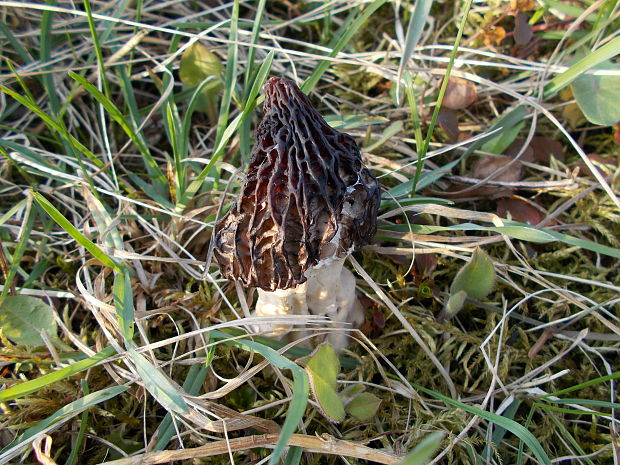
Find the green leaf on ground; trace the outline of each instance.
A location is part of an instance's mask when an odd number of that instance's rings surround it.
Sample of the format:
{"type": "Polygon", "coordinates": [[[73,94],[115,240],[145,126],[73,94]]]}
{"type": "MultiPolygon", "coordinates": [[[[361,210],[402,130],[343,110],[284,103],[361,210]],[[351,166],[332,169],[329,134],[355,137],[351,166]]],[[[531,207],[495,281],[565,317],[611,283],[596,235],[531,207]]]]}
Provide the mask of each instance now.
{"type": "MultiPolygon", "coordinates": [[[[584,115],[591,123],[601,125],[612,125],[620,121],[620,88],[620,75],[597,75],[584,73],[571,84],[572,91],[577,103],[584,115]]],[[[593,69],[603,71],[620,71],[620,65],[607,61],[593,69]]]]}
{"type": "Polygon", "coordinates": [[[362,392],[353,398],[346,407],[346,412],[362,422],[368,420],[374,416],[382,400],[368,392],[362,392]]]}
{"type": "Polygon", "coordinates": [[[521,122],[513,126],[502,128],[502,130],[494,137],[483,144],[481,148],[483,151],[496,154],[502,154],[515,140],[519,134],[525,123],[521,122]]]}
{"type": "Polygon", "coordinates": [[[51,337],[55,337],[57,332],[57,326],[53,316],[54,310],[47,304],[39,298],[30,296],[16,295],[18,296],[7,296],[4,301],[0,304],[0,326],[5,336],[20,345],[39,346],[46,345],[40,334],[43,330],[51,337]]]}
{"type": "Polygon", "coordinates": [[[446,313],[448,317],[452,317],[458,313],[462,309],[467,297],[467,293],[462,290],[461,290],[451,295],[450,296],[446,304],[446,313]]]}
{"type": "Polygon", "coordinates": [[[469,262],[459,271],[452,284],[450,292],[453,296],[460,291],[465,291],[471,298],[481,299],[487,296],[494,288],[496,275],[492,261],[482,249],[476,248],[469,262]]]}
{"type": "Polygon", "coordinates": [[[211,76],[219,76],[223,70],[223,66],[219,58],[199,42],[195,42],[183,52],[180,63],[179,74],[181,80],[186,86],[193,87],[198,85],[204,80],[211,76]]]}
{"type": "Polygon", "coordinates": [[[423,465],[427,463],[438,448],[444,436],[444,432],[436,432],[429,435],[422,440],[400,464],[401,465],[423,465]]]}
{"type": "Polygon", "coordinates": [[[329,419],[334,422],[339,422],[343,420],[345,416],[345,411],[342,401],[336,392],[337,384],[336,380],[337,376],[340,371],[340,364],[337,356],[333,348],[326,344],[319,347],[311,357],[306,366],[306,371],[309,375],[311,388],[315,398],[323,414],[329,419]]]}

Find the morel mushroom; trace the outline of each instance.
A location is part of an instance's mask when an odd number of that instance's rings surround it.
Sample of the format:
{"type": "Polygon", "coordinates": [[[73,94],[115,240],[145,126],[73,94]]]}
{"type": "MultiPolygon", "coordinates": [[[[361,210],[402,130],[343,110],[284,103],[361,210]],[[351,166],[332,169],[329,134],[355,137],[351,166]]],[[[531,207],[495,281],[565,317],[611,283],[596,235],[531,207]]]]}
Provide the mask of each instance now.
{"type": "MultiPolygon", "coordinates": [[[[264,117],[256,131],[256,144],[252,150],[248,173],[237,200],[225,216],[216,224],[214,256],[224,277],[240,281],[245,287],[258,287],[259,296],[256,305],[256,315],[307,314],[326,315],[337,321],[359,324],[363,321],[363,312],[355,294],[355,280],[351,272],[343,267],[346,257],[355,249],[369,242],[376,230],[376,221],[380,192],[377,180],[363,165],[360,152],[353,138],[330,127],[312,106],[308,98],[293,82],[283,78],[273,77],[265,85],[264,117]]],[[[333,335],[328,339],[335,347],[342,348],[346,339],[341,335],[333,335]]],[[[273,335],[283,335],[288,327],[268,328],[273,335]]]]}

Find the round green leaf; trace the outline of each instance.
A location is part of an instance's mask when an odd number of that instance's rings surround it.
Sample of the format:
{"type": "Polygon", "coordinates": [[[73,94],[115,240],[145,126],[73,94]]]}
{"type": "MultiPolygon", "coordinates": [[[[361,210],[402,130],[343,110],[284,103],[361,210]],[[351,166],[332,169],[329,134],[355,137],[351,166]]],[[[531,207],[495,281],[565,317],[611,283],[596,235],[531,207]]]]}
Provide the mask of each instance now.
{"type": "Polygon", "coordinates": [[[189,87],[197,86],[209,76],[217,76],[222,72],[223,68],[222,64],[218,57],[211,52],[202,44],[195,42],[183,52],[180,63],[180,67],[179,74],[182,82],[189,87]]]}
{"type": "Polygon", "coordinates": [[[346,408],[346,412],[361,421],[366,421],[374,416],[382,400],[370,393],[366,392],[362,392],[352,399],[346,408]]]}
{"type": "MultiPolygon", "coordinates": [[[[620,121],[620,88],[620,76],[616,75],[596,75],[584,73],[571,84],[572,91],[578,105],[587,119],[592,123],[602,125],[613,125],[620,121]]],[[[594,70],[603,71],[620,71],[620,65],[605,61],[596,67],[594,70]]]]}
{"type": "Polygon", "coordinates": [[[476,248],[471,259],[457,274],[451,286],[450,294],[454,296],[460,291],[465,291],[471,298],[481,299],[487,296],[494,288],[496,274],[491,260],[485,252],[481,248],[476,248]]]}
{"type": "Polygon", "coordinates": [[[0,326],[5,336],[20,345],[39,346],[46,345],[41,337],[40,332],[44,331],[51,337],[55,337],[57,332],[57,326],[53,316],[53,309],[41,299],[30,296],[16,295],[18,296],[7,296],[0,306],[0,326]]]}

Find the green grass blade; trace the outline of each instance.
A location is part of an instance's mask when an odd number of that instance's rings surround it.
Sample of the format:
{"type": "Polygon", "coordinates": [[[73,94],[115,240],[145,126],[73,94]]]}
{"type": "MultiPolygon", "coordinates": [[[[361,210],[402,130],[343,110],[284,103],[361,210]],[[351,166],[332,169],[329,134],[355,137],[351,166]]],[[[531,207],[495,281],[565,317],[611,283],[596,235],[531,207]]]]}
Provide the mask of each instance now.
{"type": "Polygon", "coordinates": [[[620,372],[616,372],[611,374],[600,377],[578,384],[565,389],[547,394],[543,397],[558,396],[564,394],[596,385],[604,382],[609,381],[620,378],[620,372]]]}
{"type": "Polygon", "coordinates": [[[552,236],[557,240],[569,245],[573,245],[597,253],[617,258],[620,258],[620,251],[619,249],[606,246],[584,239],[579,238],[566,234],[555,231],[544,229],[544,232],[552,236]]]}
{"type": "Polygon", "coordinates": [[[61,212],[56,209],[47,199],[37,192],[32,192],[32,194],[40,205],[57,224],[62,228],[77,242],[87,250],[105,266],[107,266],[119,272],[121,269],[115,261],[109,257],[95,244],[87,238],[64,217],[61,212]]]}
{"type": "MultiPolygon", "coordinates": [[[[77,463],[78,455],[82,446],[88,427],[89,411],[85,409],[82,413],[79,430],[74,443],[70,455],[64,465],[74,465],[77,463]]],[[[81,380],[80,384],[82,391],[84,395],[89,395],[90,392],[88,384],[86,380],[81,380]]]]}
{"type": "Polygon", "coordinates": [[[440,445],[445,433],[441,432],[436,432],[426,436],[407,456],[399,465],[426,465],[440,445]]]}
{"type": "Polygon", "coordinates": [[[604,408],[615,409],[620,409],[620,403],[591,399],[569,398],[564,398],[560,399],[545,399],[549,402],[564,404],[582,405],[583,406],[604,408]]]}
{"type": "Polygon", "coordinates": [[[588,455],[573,436],[568,430],[562,422],[554,415],[547,415],[553,422],[556,426],[561,437],[569,441],[575,449],[581,456],[579,461],[583,460],[589,465],[594,465],[594,462],[586,455],[588,455]]]}
{"type": "MultiPolygon", "coordinates": [[[[251,81],[255,71],[255,65],[256,47],[250,46],[248,50],[247,64],[246,69],[244,83],[244,101],[247,102],[248,94],[251,87],[251,81]]],[[[251,121],[246,119],[242,122],[239,131],[241,157],[244,161],[248,160],[250,152],[250,131],[251,121]]],[[[259,0],[256,6],[256,11],[252,27],[250,42],[253,46],[257,42],[262,24],[262,19],[266,4],[266,0],[259,0]]]]}
{"type": "MultiPolygon", "coordinates": [[[[516,413],[523,401],[513,397],[512,399],[512,403],[503,411],[502,416],[513,420],[516,413]]],[[[502,427],[496,427],[492,434],[491,443],[499,447],[501,443],[507,432],[507,430],[502,427]]],[[[480,455],[485,458],[489,452],[491,445],[487,444],[480,455]]]]}
{"type": "Polygon", "coordinates": [[[121,250],[124,248],[122,238],[105,205],[87,189],[83,189],[83,195],[86,201],[86,204],[94,220],[102,241],[104,241],[108,247],[115,248],[121,250]]]}
{"type": "Polygon", "coordinates": [[[230,43],[228,49],[224,82],[224,90],[221,102],[216,132],[215,145],[219,145],[228,124],[230,105],[236,85],[236,80],[238,64],[238,29],[239,7],[239,0],[234,0],[231,17],[229,39],[230,43]]]}
{"type": "Polygon", "coordinates": [[[185,191],[183,196],[177,204],[177,211],[182,212],[198,191],[216,163],[220,158],[228,142],[239,126],[241,122],[245,120],[260,100],[257,96],[265,81],[270,70],[274,54],[270,52],[266,59],[261,65],[247,99],[246,106],[243,110],[227,127],[209,162],[192,182],[185,191]]]}
{"type": "Polygon", "coordinates": [[[4,214],[0,217],[0,226],[1,226],[18,211],[22,208],[26,202],[26,198],[17,203],[12,207],[4,214]]]}
{"type": "Polygon", "coordinates": [[[97,33],[95,23],[94,23],[91,9],[90,0],[83,0],[84,8],[87,15],[87,20],[96,56],[97,65],[104,93],[108,98],[110,96],[110,92],[108,80],[106,74],[104,60],[100,42],[97,33]]]}
{"type": "Polygon", "coordinates": [[[463,410],[469,413],[479,416],[500,426],[509,431],[522,440],[530,449],[536,457],[539,462],[545,465],[551,465],[551,462],[545,451],[541,445],[531,432],[517,422],[501,416],[464,403],[450,398],[419,385],[412,383],[412,386],[416,389],[440,400],[449,405],[463,410]]]}
{"type": "Polygon", "coordinates": [[[65,126],[52,118],[44,112],[34,103],[25,98],[14,91],[0,84],[0,90],[10,96],[24,106],[41,118],[47,126],[56,131],[63,137],[70,142],[72,146],[82,153],[94,163],[99,168],[103,167],[103,162],[96,157],[93,153],[82,144],[72,135],[68,132],[65,126]]]}
{"type": "Polygon", "coordinates": [[[73,363],[69,366],[28,381],[13,386],[0,392],[0,402],[5,402],[17,399],[38,391],[42,388],[95,366],[107,359],[116,353],[112,347],[108,346],[96,354],[90,357],[73,363]]]}
{"type": "Polygon", "coordinates": [[[132,127],[137,136],[141,139],[141,144],[146,145],[146,143],[142,134],[138,132],[140,117],[140,110],[139,110],[131,80],[127,70],[123,67],[117,67],[117,73],[119,86],[123,96],[123,101],[126,106],[132,127]]]}
{"type": "MultiPolygon", "coordinates": [[[[183,386],[184,391],[191,395],[195,396],[199,394],[207,375],[209,372],[209,364],[195,364],[191,366],[183,386]]],[[[164,450],[174,435],[175,431],[172,419],[172,415],[168,412],[158,427],[157,434],[158,440],[152,451],[164,450]]],[[[214,347],[210,347],[210,353],[213,353],[214,347]]]]}
{"type": "Polygon", "coordinates": [[[175,184],[174,188],[176,197],[182,195],[185,186],[186,170],[186,166],[182,161],[184,157],[183,152],[182,132],[180,118],[175,104],[173,99],[170,97],[163,107],[165,127],[173,154],[175,178],[175,184]]]}
{"type": "Polygon", "coordinates": [[[466,0],[461,20],[450,56],[438,95],[437,101],[433,110],[426,137],[424,141],[424,145],[418,149],[418,161],[412,187],[411,194],[415,193],[417,185],[423,170],[423,162],[429,147],[434,131],[443,99],[446,91],[450,76],[462,37],[464,31],[466,26],[469,13],[471,8],[472,0],[466,0]]]}
{"type": "MultiPolygon", "coordinates": [[[[410,115],[413,126],[416,144],[416,148],[419,150],[424,145],[424,138],[422,134],[422,126],[418,112],[416,95],[415,94],[414,82],[410,73],[406,72],[403,77],[405,82],[405,92],[408,104],[410,108],[410,115]]],[[[418,153],[418,159],[416,165],[416,170],[418,171],[422,169],[424,160],[418,153]]],[[[399,99],[400,92],[396,93],[399,99]]],[[[400,85],[400,78],[398,82],[400,85]]],[[[413,181],[412,186],[413,188],[413,181]]]]}
{"type": "Polygon", "coordinates": [[[154,366],[143,356],[130,347],[127,351],[130,359],[134,364],[142,382],[147,391],[167,410],[182,415],[187,415],[190,411],[188,406],[183,397],[170,381],[158,368],[154,366]]]}
{"type": "MultiPolygon", "coordinates": [[[[40,59],[43,64],[51,59],[52,28],[52,11],[44,10],[41,17],[40,42],[40,59]]],[[[46,72],[41,75],[41,81],[48,97],[51,111],[53,115],[58,116],[60,108],[60,101],[55,86],[49,65],[42,67],[46,72]]],[[[56,3],[55,0],[46,0],[44,4],[49,5],[56,3]]]]}
{"type": "Polygon", "coordinates": [[[544,95],[546,99],[571,83],[585,72],[593,68],[599,64],[620,54],[620,37],[616,37],[593,52],[588,53],[585,57],[572,66],[567,70],[554,78],[545,86],[544,95]]]}
{"type": "Polygon", "coordinates": [[[599,417],[610,417],[610,413],[601,412],[593,410],[586,411],[564,407],[559,407],[541,403],[535,403],[532,405],[551,412],[555,412],[573,415],[585,415],[599,417]]]}
{"type": "Polygon", "coordinates": [[[115,273],[114,279],[113,292],[114,304],[118,319],[121,332],[127,341],[131,341],[134,333],[134,311],[133,294],[129,275],[125,270],[115,273]]]}
{"type": "Polygon", "coordinates": [[[252,341],[240,340],[224,340],[226,344],[238,347],[245,350],[259,353],[271,363],[281,369],[287,369],[291,371],[293,376],[293,397],[290,403],[286,418],[281,430],[280,436],[271,456],[269,463],[271,465],[275,465],[282,456],[291,436],[296,430],[302,418],[308,402],[309,386],[309,380],[305,370],[298,365],[284,357],[274,350],[266,346],[252,341]]]}
{"type": "MultiPolygon", "coordinates": [[[[14,51],[22,60],[24,65],[28,64],[34,61],[32,57],[25,47],[21,43],[19,40],[17,40],[11,31],[4,23],[4,21],[0,21],[0,32],[5,36],[10,46],[6,48],[14,51]]],[[[9,63],[7,58],[7,63],[9,63]]]]}
{"type": "MultiPolygon", "coordinates": [[[[335,36],[333,43],[329,46],[333,49],[327,56],[332,57],[336,56],[350,40],[372,14],[384,4],[386,3],[386,0],[375,0],[363,10],[363,12],[350,24],[343,24],[340,30],[342,34],[335,36]]],[[[316,85],[324,73],[331,64],[331,60],[321,60],[312,73],[301,86],[301,90],[305,93],[309,93],[316,85]]]]}
{"type": "Polygon", "coordinates": [[[124,116],[109,98],[108,98],[84,77],[73,72],[68,74],[76,81],[83,86],[88,93],[97,101],[103,105],[108,114],[123,130],[136,146],[139,150],[145,161],[145,165],[149,174],[155,178],[159,183],[165,186],[167,185],[167,179],[153,158],[146,144],[142,138],[138,136],[131,124],[128,123],[124,116]]]}
{"type": "MultiPolygon", "coordinates": [[[[412,231],[417,234],[430,234],[441,231],[490,231],[500,233],[516,239],[532,242],[537,242],[542,243],[556,241],[575,246],[611,257],[620,258],[620,250],[606,246],[587,240],[578,238],[562,233],[543,228],[535,228],[528,224],[509,221],[504,221],[504,226],[486,226],[470,223],[464,223],[451,226],[411,225],[411,227],[399,225],[389,227],[388,229],[406,232],[412,231]]],[[[379,229],[379,237],[381,229],[379,229]]]]}
{"type": "Polygon", "coordinates": [[[295,446],[291,446],[288,452],[285,460],[283,465],[299,465],[303,452],[303,448],[295,446]]]}
{"type": "Polygon", "coordinates": [[[400,104],[400,88],[401,78],[415,48],[419,41],[428,17],[433,0],[418,0],[415,4],[413,13],[411,16],[409,21],[405,38],[405,45],[398,70],[397,83],[397,90],[396,94],[397,98],[397,103],[400,104]]]}
{"type": "Polygon", "coordinates": [[[113,386],[90,394],[68,404],[46,419],[39,422],[34,426],[29,428],[11,443],[0,451],[0,463],[6,463],[7,460],[19,454],[22,448],[26,446],[38,435],[44,432],[49,428],[72,418],[89,408],[112,398],[126,391],[129,386],[113,386]]]}
{"type": "MultiPolygon", "coordinates": [[[[437,181],[450,172],[450,170],[472,154],[488,141],[507,131],[511,131],[516,125],[520,124],[527,115],[527,109],[523,106],[518,106],[500,117],[489,129],[488,134],[472,143],[462,155],[437,169],[427,172],[421,174],[419,181],[416,186],[416,191],[421,190],[437,181]]],[[[397,198],[410,193],[415,180],[413,178],[388,190],[386,197],[393,197],[397,198]]],[[[422,166],[423,157],[418,160],[419,166],[422,166]]]]}
{"type": "MultiPolygon", "coordinates": [[[[575,3],[571,3],[560,0],[544,0],[543,2],[547,7],[555,9],[569,16],[576,18],[580,17],[585,11],[585,9],[575,3]]],[[[592,13],[586,17],[584,21],[590,22],[594,22],[596,18],[595,14],[592,13]]]]}
{"type": "MultiPolygon", "coordinates": [[[[43,67],[44,73],[40,76],[40,80],[48,97],[50,112],[59,122],[62,118],[61,114],[62,108],[53,78],[52,70],[52,66],[48,65],[43,67]]],[[[49,10],[44,10],[41,18],[40,41],[40,62],[45,63],[51,59],[51,50],[53,38],[52,32],[53,26],[52,22],[53,12],[49,10]]],[[[67,138],[61,138],[59,142],[63,147],[66,152],[74,155],[72,147],[67,138]]],[[[45,0],[46,5],[54,6],[56,0],[45,0]]],[[[35,100],[31,98],[31,102],[35,104],[35,100]]]]}
{"type": "Polygon", "coordinates": [[[19,268],[21,260],[26,250],[37,212],[36,206],[32,202],[32,198],[28,198],[27,203],[27,216],[20,230],[21,234],[17,239],[17,244],[12,255],[9,269],[0,297],[0,303],[4,300],[12,286],[15,277],[19,268]]]}
{"type": "Polygon", "coordinates": [[[403,125],[403,121],[395,121],[385,128],[380,138],[374,142],[367,146],[362,149],[367,152],[372,152],[396,136],[400,132],[402,131],[403,125]]]}
{"type": "MultiPolygon", "coordinates": [[[[256,12],[253,23],[250,44],[256,44],[258,39],[262,22],[262,18],[267,0],[259,0],[256,6],[256,12]]],[[[249,47],[248,54],[248,60],[245,77],[245,82],[246,92],[250,84],[250,79],[254,72],[256,49],[255,47],[249,47]]]]}
{"type": "Polygon", "coordinates": [[[246,105],[243,110],[243,112],[246,116],[253,110],[255,105],[258,103],[257,98],[259,93],[265,82],[270,71],[274,55],[272,50],[267,56],[261,65],[249,93],[246,101],[246,105]]]}
{"type": "Polygon", "coordinates": [[[189,145],[190,133],[192,126],[192,117],[200,100],[203,90],[217,79],[211,76],[202,82],[195,88],[187,105],[187,108],[183,117],[181,126],[180,149],[181,158],[186,158],[189,153],[189,145]]]}
{"type": "Polygon", "coordinates": [[[32,93],[30,88],[16,71],[11,63],[12,62],[6,61],[7,65],[22,89],[26,97],[29,101],[34,103],[35,99],[32,93]]]}
{"type": "MultiPolygon", "coordinates": [[[[226,340],[232,337],[247,336],[247,333],[237,328],[226,328],[221,331],[217,330],[213,330],[209,333],[213,341],[214,340],[226,340]]],[[[275,350],[281,350],[286,344],[281,341],[263,336],[252,335],[252,340],[275,350]]],[[[297,359],[305,357],[311,354],[313,350],[297,346],[293,346],[286,351],[283,355],[293,359],[297,359]]],[[[350,370],[357,368],[359,366],[359,362],[353,358],[347,357],[340,355],[339,360],[342,368],[350,370]]]]}

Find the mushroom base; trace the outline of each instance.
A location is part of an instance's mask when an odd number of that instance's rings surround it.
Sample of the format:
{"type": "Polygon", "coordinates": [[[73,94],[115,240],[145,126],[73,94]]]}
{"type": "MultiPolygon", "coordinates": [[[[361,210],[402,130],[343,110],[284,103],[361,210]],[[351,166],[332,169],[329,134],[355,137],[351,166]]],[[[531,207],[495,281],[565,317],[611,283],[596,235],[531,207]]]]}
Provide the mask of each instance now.
{"type": "MultiPolygon", "coordinates": [[[[364,313],[355,292],[355,279],[352,273],[343,266],[345,258],[333,258],[310,269],[305,274],[307,281],[294,288],[270,292],[258,289],[259,294],[254,313],[256,316],[297,315],[325,315],[337,322],[343,322],[358,326],[364,321],[364,313]]],[[[290,332],[290,325],[281,325],[275,326],[257,325],[256,330],[281,339],[294,340],[307,335],[306,331],[290,332]]],[[[329,333],[327,340],[337,351],[347,346],[346,333],[335,330],[329,333]]]]}

